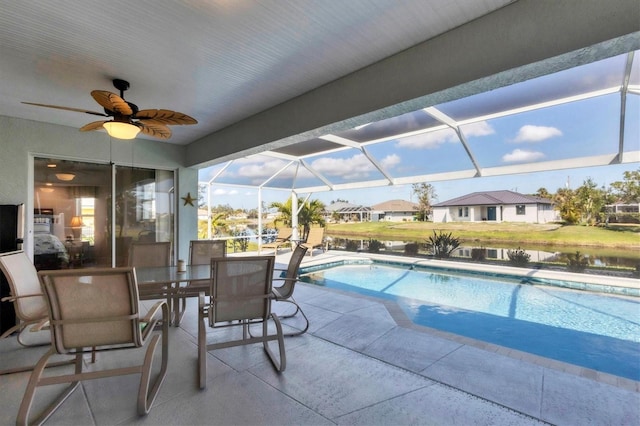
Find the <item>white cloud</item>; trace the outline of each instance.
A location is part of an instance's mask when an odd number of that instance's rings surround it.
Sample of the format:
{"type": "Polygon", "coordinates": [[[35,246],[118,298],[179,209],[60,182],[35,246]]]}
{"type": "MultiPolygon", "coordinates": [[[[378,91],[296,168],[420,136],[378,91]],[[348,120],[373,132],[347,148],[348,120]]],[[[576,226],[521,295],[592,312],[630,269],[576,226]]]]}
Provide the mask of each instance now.
{"type": "Polygon", "coordinates": [[[237,175],[247,178],[253,179],[256,178],[266,178],[271,176],[287,164],[284,160],[275,159],[273,160],[247,163],[238,168],[237,175]]]}
{"type": "Polygon", "coordinates": [[[554,127],[543,126],[527,125],[523,125],[520,129],[517,135],[513,141],[518,143],[525,142],[538,142],[554,137],[561,136],[563,132],[554,127]]]}
{"type": "Polygon", "coordinates": [[[316,160],[311,163],[311,167],[315,170],[324,175],[341,177],[345,179],[358,179],[367,178],[372,171],[374,171],[374,167],[364,154],[357,154],[349,158],[321,158],[316,160]]]}
{"type": "Polygon", "coordinates": [[[541,152],[523,150],[519,149],[516,149],[509,154],[505,154],[502,158],[503,162],[521,162],[534,161],[539,159],[544,158],[545,155],[541,152]]]}
{"type": "Polygon", "coordinates": [[[400,157],[396,154],[392,154],[385,157],[381,160],[381,166],[388,170],[393,168],[397,165],[401,163],[401,161],[400,157]]]}
{"type": "Polygon", "coordinates": [[[438,146],[447,142],[453,142],[458,140],[457,136],[452,129],[443,129],[437,131],[420,134],[403,138],[398,141],[396,146],[399,148],[418,149],[436,149],[438,146]]]}
{"type": "Polygon", "coordinates": [[[495,133],[495,131],[488,122],[484,121],[480,121],[482,122],[477,122],[466,125],[460,127],[465,136],[485,136],[490,135],[495,133]]]}
{"type": "Polygon", "coordinates": [[[216,196],[231,195],[235,195],[239,192],[235,189],[229,190],[221,188],[216,188],[212,193],[212,195],[216,196]]]}
{"type": "MultiPolygon", "coordinates": [[[[434,149],[445,143],[450,142],[454,143],[459,142],[459,138],[453,129],[447,128],[440,130],[407,137],[400,139],[397,144],[397,148],[420,149],[434,149]]],[[[470,124],[460,127],[465,136],[486,136],[496,133],[490,124],[485,121],[470,124]]]]}

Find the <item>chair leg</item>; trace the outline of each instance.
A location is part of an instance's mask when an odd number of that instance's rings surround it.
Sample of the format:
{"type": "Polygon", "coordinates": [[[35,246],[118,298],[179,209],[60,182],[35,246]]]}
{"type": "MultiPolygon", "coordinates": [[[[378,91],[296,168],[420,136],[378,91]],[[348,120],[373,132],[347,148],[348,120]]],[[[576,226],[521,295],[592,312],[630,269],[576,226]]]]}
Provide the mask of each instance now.
{"type": "Polygon", "coordinates": [[[50,339],[48,339],[44,342],[35,344],[30,344],[23,341],[22,337],[22,333],[26,331],[29,326],[38,324],[42,322],[42,320],[32,320],[34,321],[21,322],[15,325],[7,330],[1,335],[0,334],[0,339],[6,338],[18,331],[17,340],[19,344],[25,347],[30,347],[45,346],[50,344],[50,339]]]}
{"type": "Polygon", "coordinates": [[[284,319],[293,317],[299,313],[304,317],[305,324],[304,328],[298,331],[290,333],[285,333],[284,336],[287,337],[292,337],[301,335],[308,331],[310,323],[306,315],[298,304],[292,296],[288,299],[281,299],[276,301],[280,302],[284,302],[293,304],[296,308],[293,314],[288,314],[281,317],[284,319]]]}
{"type": "Polygon", "coordinates": [[[198,377],[200,390],[206,388],[206,355],[207,351],[206,346],[207,346],[206,337],[206,326],[205,321],[207,321],[207,316],[205,310],[204,294],[202,292],[199,296],[198,323],[198,377]]]}
{"type": "MultiPolygon", "coordinates": [[[[29,416],[36,390],[38,386],[44,386],[49,384],[47,378],[42,377],[43,371],[47,366],[47,362],[51,356],[55,354],[55,349],[51,348],[48,352],[43,355],[36,365],[31,375],[19,409],[16,424],[20,426],[30,424],[35,424],[39,425],[46,421],[60,406],[71,394],[79,385],[80,381],[72,381],[59,395],[52,403],[48,406],[33,420],[29,420],[29,416]]],[[[78,353],[75,357],[75,374],[82,374],[82,354],[78,353]]],[[[55,381],[54,377],[52,383],[61,383],[55,381]]]]}
{"type": "MultiPolygon", "coordinates": [[[[37,324],[41,321],[30,321],[21,323],[7,330],[0,338],[6,338],[18,330],[17,342],[24,347],[36,347],[49,345],[51,344],[50,340],[41,343],[33,344],[28,344],[22,341],[21,338],[23,332],[28,332],[27,327],[31,325],[37,324]]],[[[28,366],[15,367],[7,369],[0,370],[0,376],[30,371],[34,371],[35,365],[30,365],[28,366]]],[[[47,364],[45,368],[55,367],[72,364],[76,361],[72,359],[71,360],[55,362],[47,364]]]]}
{"type": "Polygon", "coordinates": [[[1,335],[0,334],[0,339],[4,339],[12,334],[17,331],[21,331],[28,323],[21,323],[13,326],[7,330],[1,335]]]}
{"type": "Polygon", "coordinates": [[[156,398],[159,390],[166,376],[168,361],[168,341],[169,323],[168,319],[170,315],[168,304],[162,305],[162,337],[157,334],[153,336],[146,351],[143,365],[138,396],[138,414],[141,415],[147,414],[156,398]],[[161,346],[161,365],[160,370],[157,375],[150,388],[151,369],[153,364],[153,358],[158,342],[162,338],[161,346]]]}
{"type": "MultiPolygon", "coordinates": [[[[33,371],[35,367],[34,365],[29,365],[31,366],[16,367],[8,369],[2,370],[0,372],[0,376],[5,375],[24,372],[33,371]]],[[[58,367],[75,363],[75,360],[70,360],[66,361],[62,361],[50,363],[46,365],[46,368],[58,367]]]]}
{"type": "Polygon", "coordinates": [[[277,315],[272,313],[271,316],[276,326],[277,337],[279,352],[279,356],[280,360],[277,359],[269,346],[269,340],[274,340],[272,337],[268,336],[268,325],[267,321],[263,321],[263,347],[275,368],[279,372],[283,372],[286,368],[286,354],[284,344],[284,336],[281,323],[277,315]]]}
{"type": "Polygon", "coordinates": [[[172,296],[173,312],[173,326],[177,327],[180,325],[181,321],[185,314],[186,308],[186,297],[172,296]]]}

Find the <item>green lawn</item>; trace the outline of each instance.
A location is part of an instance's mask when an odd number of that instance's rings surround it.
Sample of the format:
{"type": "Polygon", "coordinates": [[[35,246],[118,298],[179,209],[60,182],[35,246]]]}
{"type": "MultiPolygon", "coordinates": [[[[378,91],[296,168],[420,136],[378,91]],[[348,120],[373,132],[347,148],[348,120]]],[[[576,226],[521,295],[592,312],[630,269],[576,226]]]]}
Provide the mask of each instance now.
{"type": "Polygon", "coordinates": [[[633,250],[640,250],[640,225],[599,227],[575,226],[565,226],[552,224],[491,223],[487,222],[459,223],[403,222],[369,222],[365,223],[327,224],[327,234],[336,237],[349,237],[372,238],[381,240],[424,241],[435,231],[450,232],[464,243],[470,244],[475,242],[490,243],[502,243],[512,245],[533,245],[540,246],[549,245],[558,246],[611,248],[633,250]]]}

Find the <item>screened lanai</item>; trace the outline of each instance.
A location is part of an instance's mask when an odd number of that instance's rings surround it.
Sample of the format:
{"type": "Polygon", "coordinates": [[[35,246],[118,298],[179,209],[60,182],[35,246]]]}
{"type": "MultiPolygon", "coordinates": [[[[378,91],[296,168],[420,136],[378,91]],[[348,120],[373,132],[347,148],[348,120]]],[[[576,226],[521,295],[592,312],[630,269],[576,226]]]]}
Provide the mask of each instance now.
{"type": "MultiPolygon", "coordinates": [[[[264,189],[285,191],[284,199],[291,193],[308,198],[312,193],[484,177],[640,162],[640,58],[637,50],[627,53],[436,105],[427,105],[409,112],[342,131],[222,163],[200,170],[200,183],[208,188],[207,195],[216,186],[237,186],[258,188],[257,206],[261,209],[260,191],[264,189]]],[[[212,197],[208,195],[208,205],[212,206],[212,197]]]]}

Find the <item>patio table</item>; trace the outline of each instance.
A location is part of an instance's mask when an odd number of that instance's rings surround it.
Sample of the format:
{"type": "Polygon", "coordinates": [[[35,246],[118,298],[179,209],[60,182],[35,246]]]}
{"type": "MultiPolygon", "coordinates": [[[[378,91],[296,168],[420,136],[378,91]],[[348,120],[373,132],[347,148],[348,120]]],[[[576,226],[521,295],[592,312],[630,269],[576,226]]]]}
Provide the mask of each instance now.
{"type": "Polygon", "coordinates": [[[179,325],[180,315],[178,300],[187,297],[197,297],[199,293],[203,291],[208,294],[210,275],[210,265],[187,265],[184,272],[179,272],[177,266],[143,267],[136,267],[135,272],[138,286],[141,287],[152,284],[157,285],[166,285],[169,290],[168,297],[172,299],[174,323],[175,326],[179,325]]]}

